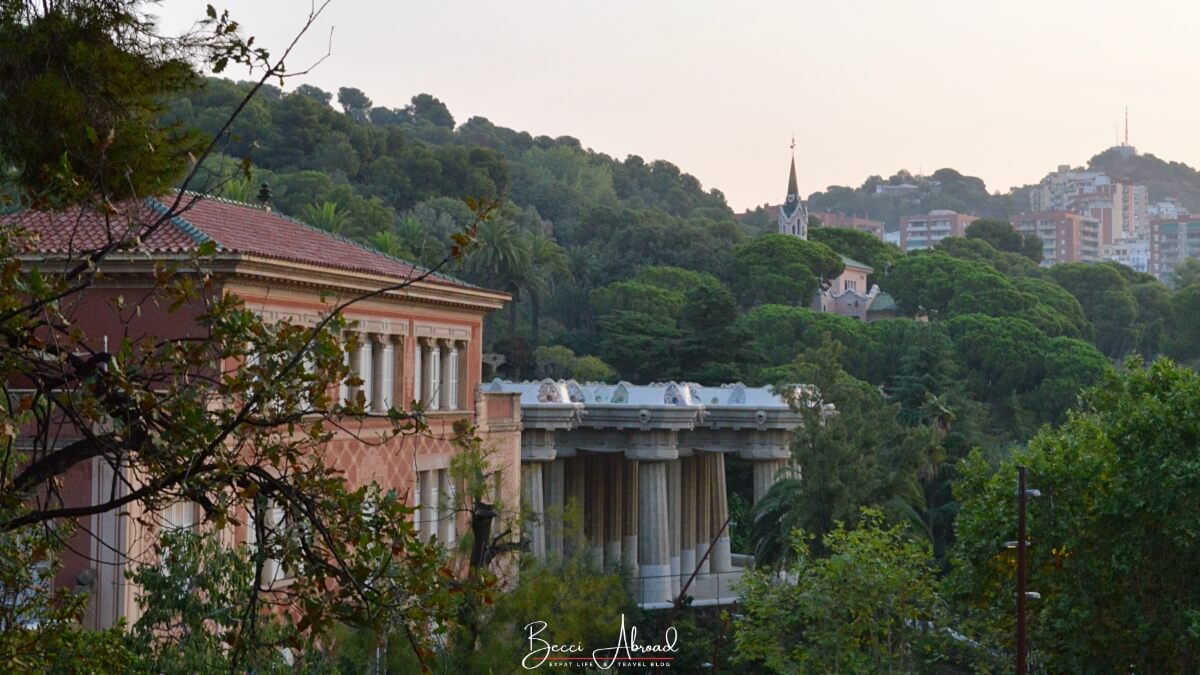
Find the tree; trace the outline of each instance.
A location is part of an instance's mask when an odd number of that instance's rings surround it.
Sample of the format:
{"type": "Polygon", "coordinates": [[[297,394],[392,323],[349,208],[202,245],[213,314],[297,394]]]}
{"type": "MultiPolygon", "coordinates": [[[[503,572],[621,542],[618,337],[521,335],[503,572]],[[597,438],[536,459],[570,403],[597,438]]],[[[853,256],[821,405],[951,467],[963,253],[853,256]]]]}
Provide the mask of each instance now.
{"type": "Polygon", "coordinates": [[[837,253],[869,265],[875,270],[871,282],[874,283],[874,276],[886,273],[890,266],[902,258],[904,254],[898,247],[868,233],[853,229],[845,228],[820,227],[809,230],[809,240],[824,243],[837,253]]]}
{"type": "Polygon", "coordinates": [[[1054,266],[1049,271],[1050,276],[1077,299],[1095,330],[1094,338],[1096,346],[1110,358],[1120,358],[1136,348],[1138,341],[1138,332],[1135,324],[1137,316],[1137,303],[1129,287],[1129,283],[1116,268],[1103,264],[1069,263],[1054,266]]]}
{"type": "Polygon", "coordinates": [[[364,120],[369,118],[367,112],[372,108],[372,101],[366,94],[357,88],[349,87],[341,87],[338,91],[337,98],[344,111],[347,115],[355,116],[364,120]]]}
{"type": "Polygon", "coordinates": [[[1171,283],[1172,287],[1178,290],[1200,282],[1200,259],[1193,258],[1189,258],[1176,266],[1171,277],[1171,283]]]}
{"type": "Polygon", "coordinates": [[[881,285],[883,289],[893,296],[900,311],[907,316],[926,311],[933,319],[946,314],[953,299],[961,293],[983,293],[1010,286],[1006,278],[993,268],[985,264],[957,259],[942,251],[916,251],[895,264],[883,279],[881,285]]]}
{"type": "Polygon", "coordinates": [[[777,564],[789,554],[791,532],[799,528],[820,537],[832,531],[839,522],[853,525],[862,506],[886,507],[893,518],[908,520],[922,530],[923,495],[917,479],[917,471],[933,448],[925,430],[904,427],[898,420],[899,406],[886,403],[878,389],[845,373],[839,365],[844,347],[825,336],[821,346],[806,353],[776,378],[782,383],[802,382],[813,387],[797,393],[794,406],[805,420],[796,431],[792,455],[803,478],[779,480],[756,506],[751,540],[757,564],[777,564]]]}
{"type": "Polygon", "coordinates": [[[1013,559],[1003,543],[1015,536],[1015,465],[1028,466],[1029,483],[1044,495],[1029,504],[1030,582],[1044,600],[1028,604],[1030,636],[1036,658],[1048,672],[1094,672],[1111,670],[1114,664],[1136,672],[1191,672],[1200,667],[1195,608],[1200,602],[1200,589],[1192,582],[1200,541],[1195,529],[1178,516],[1180,506],[1200,500],[1199,421],[1178,411],[1200,407],[1200,375],[1161,358],[1147,368],[1134,356],[1123,372],[1110,371],[1100,385],[1087,391],[1077,411],[1059,428],[1043,430],[1028,446],[996,465],[977,452],[964,463],[956,490],[961,503],[954,571],[950,587],[969,612],[963,627],[986,639],[987,646],[1012,650],[1013,559]]]}
{"type": "Polygon", "coordinates": [[[1007,221],[984,219],[979,219],[968,225],[965,231],[966,238],[983,240],[998,250],[1023,255],[1035,263],[1041,263],[1043,256],[1043,243],[1040,238],[1035,235],[1025,235],[1019,232],[1007,221]]]}
{"type": "Polygon", "coordinates": [[[928,659],[944,612],[927,546],[912,541],[901,526],[886,526],[881,511],[864,509],[853,530],[840,523],[821,539],[828,556],[819,557],[811,553],[808,534],[798,529],[792,538],[796,560],[781,576],[764,569],[747,572],[741,582],[740,618],[736,622],[736,646],[738,658],[777,673],[854,673],[917,672],[928,659]]]}
{"type": "Polygon", "coordinates": [[[315,101],[324,106],[328,106],[333,98],[332,94],[321,89],[313,85],[305,84],[300,84],[293,94],[315,101]]]}
{"type": "Polygon", "coordinates": [[[413,119],[418,122],[426,122],[436,127],[452,129],[455,125],[454,119],[446,105],[438,99],[428,94],[423,93],[414,96],[408,109],[413,119]]]}
{"type": "Polygon", "coordinates": [[[567,282],[572,278],[569,260],[563,250],[552,238],[540,233],[535,233],[527,236],[525,244],[529,252],[530,262],[530,273],[523,283],[526,294],[530,301],[531,310],[530,317],[530,339],[532,346],[536,349],[540,343],[540,311],[543,298],[550,294],[558,283],[567,282]]]}
{"type": "MultiPolygon", "coordinates": [[[[215,295],[205,263],[217,248],[212,242],[200,245],[188,260],[154,263],[144,296],[111,299],[111,309],[122,325],[108,346],[79,328],[80,299],[106,271],[111,254],[128,253],[203,197],[191,193],[238,115],[268,80],[282,78],[289,50],[274,58],[239,35],[235,21],[210,9],[202,31],[179,41],[161,37],[136,2],[105,3],[9,3],[0,7],[0,41],[13,48],[23,38],[28,44],[0,58],[25,58],[19,77],[4,80],[6,104],[17,104],[51,81],[58,100],[83,105],[71,118],[21,115],[12,107],[3,110],[5,134],[71,139],[85,120],[109,120],[85,134],[94,148],[42,172],[38,152],[15,144],[5,147],[6,158],[29,170],[17,178],[28,209],[0,227],[0,381],[0,575],[5,591],[31,598],[40,605],[0,604],[0,655],[35,668],[71,657],[58,650],[91,647],[99,654],[119,651],[119,644],[96,644],[63,627],[63,609],[79,608],[78,600],[29,588],[36,576],[12,570],[60,552],[73,519],[121,509],[153,531],[165,506],[193,502],[214,530],[245,524],[257,532],[251,580],[259,579],[268,558],[289,569],[305,568],[285,589],[250,585],[234,609],[241,619],[222,624],[220,653],[231,671],[245,668],[264,644],[264,609],[269,603],[296,621],[296,631],[314,637],[343,621],[375,625],[386,619],[405,626],[417,658],[433,648],[428,626],[453,620],[447,586],[439,581],[442,553],[418,539],[402,494],[349,486],[320,452],[336,424],[363,414],[363,400],[342,402],[332,392],[350,376],[345,361],[343,302],[311,326],[265,320],[232,295],[215,295]],[[195,80],[190,64],[206,63],[218,72],[230,62],[250,66],[262,75],[232,106],[228,118],[191,161],[156,124],[154,97],[195,80]],[[80,218],[107,224],[108,239],[71,252],[58,266],[23,265],[29,242],[25,219],[41,218],[37,209],[73,206],[80,218]],[[63,496],[64,477],[94,464],[139,477],[121,492],[119,484],[78,506],[63,496]],[[165,329],[147,332],[142,314],[178,318],[195,328],[196,339],[174,339],[165,329]],[[294,528],[271,526],[261,514],[264,501],[294,528]],[[70,44],[63,54],[28,59],[32,50],[70,44]],[[142,207],[142,196],[158,196],[179,180],[158,207],[142,207]],[[28,631],[28,616],[46,617],[48,630],[28,631]],[[161,152],[149,150],[146,140],[163,141],[161,152]]],[[[384,436],[421,432],[422,418],[393,410],[384,436]]],[[[220,579],[187,601],[226,603],[220,579]]],[[[372,290],[347,302],[405,288],[414,280],[372,290]]],[[[325,6],[317,5],[306,19],[301,35],[325,6]]],[[[190,544],[170,539],[166,553],[169,566],[173,548],[190,544]]],[[[469,232],[455,239],[463,249],[470,245],[469,232]]]]}
{"type": "Polygon", "coordinates": [[[825,244],[781,234],[768,234],[736,247],[734,251],[736,270],[733,289],[741,304],[747,307],[767,303],[807,306],[818,287],[822,288],[842,272],[844,265],[839,256],[825,244]]]}

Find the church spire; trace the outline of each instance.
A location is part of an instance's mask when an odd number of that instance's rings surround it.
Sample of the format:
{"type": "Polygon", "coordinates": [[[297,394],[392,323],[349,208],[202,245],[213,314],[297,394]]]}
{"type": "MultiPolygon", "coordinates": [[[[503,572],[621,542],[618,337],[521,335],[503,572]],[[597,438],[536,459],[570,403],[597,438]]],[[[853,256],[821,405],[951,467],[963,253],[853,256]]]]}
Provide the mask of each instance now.
{"type": "Polygon", "coordinates": [[[780,208],[778,216],[780,232],[807,239],[807,212],[802,202],[799,190],[795,162],[795,140],[793,136],[790,146],[792,156],[791,157],[789,177],[786,198],[780,208]]]}
{"type": "Polygon", "coordinates": [[[787,190],[785,201],[781,208],[789,218],[801,204],[796,171],[794,151],[795,147],[795,140],[793,136],[790,146],[792,154],[787,190]]]}

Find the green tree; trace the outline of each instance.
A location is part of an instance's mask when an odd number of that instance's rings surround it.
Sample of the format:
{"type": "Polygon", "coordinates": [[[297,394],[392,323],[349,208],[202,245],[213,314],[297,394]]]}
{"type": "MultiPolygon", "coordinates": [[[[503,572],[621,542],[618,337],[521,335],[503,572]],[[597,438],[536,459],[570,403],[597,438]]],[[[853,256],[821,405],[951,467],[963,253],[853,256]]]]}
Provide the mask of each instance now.
{"type": "Polygon", "coordinates": [[[854,530],[839,524],[821,539],[828,554],[820,558],[810,553],[809,535],[798,529],[793,538],[795,560],[781,576],[762,569],[744,574],[740,587],[740,615],[736,624],[736,648],[739,659],[778,673],[869,673],[922,671],[933,659],[934,634],[945,614],[927,546],[912,541],[901,526],[886,526],[882,512],[864,509],[854,530]]]}
{"type": "Polygon", "coordinates": [[[824,243],[837,253],[843,255],[871,266],[875,271],[870,282],[874,284],[876,275],[881,275],[887,272],[890,266],[902,258],[904,254],[898,247],[868,233],[853,229],[845,228],[820,227],[809,230],[809,240],[824,243]]]}
{"type": "Polygon", "coordinates": [[[1182,289],[1186,287],[1200,282],[1200,259],[1190,258],[1177,265],[1172,273],[1171,280],[1172,287],[1176,289],[1182,289]]]}
{"type": "Polygon", "coordinates": [[[1027,447],[995,466],[978,452],[965,462],[956,492],[961,500],[954,573],[950,587],[967,612],[966,628],[987,639],[990,646],[1012,651],[1014,560],[1003,544],[1015,535],[1015,465],[1028,466],[1029,483],[1044,495],[1029,504],[1030,584],[1044,599],[1028,604],[1031,645],[1047,672],[1109,672],[1116,668],[1138,672],[1190,672],[1200,668],[1195,609],[1200,601],[1200,590],[1192,581],[1200,539],[1187,520],[1178,516],[1181,506],[1198,500],[1200,421],[1179,411],[1200,407],[1200,375],[1160,358],[1147,369],[1134,357],[1125,371],[1111,371],[1100,385],[1087,391],[1079,408],[1060,428],[1043,430],[1027,447]]]}
{"type": "Polygon", "coordinates": [[[1049,271],[1050,276],[1077,299],[1095,330],[1094,339],[1096,346],[1110,358],[1120,358],[1136,348],[1139,336],[1136,324],[1137,314],[1137,304],[1128,282],[1116,268],[1102,264],[1070,263],[1053,266],[1049,271]]]}
{"type": "Polygon", "coordinates": [[[1041,263],[1043,256],[1043,243],[1040,238],[1034,235],[1024,235],[1016,230],[1010,223],[1006,221],[987,219],[979,219],[968,225],[965,231],[966,238],[984,240],[998,250],[1023,255],[1035,263],[1041,263]]]}
{"type": "Polygon", "coordinates": [[[808,304],[821,284],[826,284],[841,273],[844,267],[841,257],[826,245],[815,241],[808,241],[782,234],[768,234],[736,247],[734,253],[736,268],[733,289],[741,304],[747,307],[768,303],[803,306],[808,304]]]}

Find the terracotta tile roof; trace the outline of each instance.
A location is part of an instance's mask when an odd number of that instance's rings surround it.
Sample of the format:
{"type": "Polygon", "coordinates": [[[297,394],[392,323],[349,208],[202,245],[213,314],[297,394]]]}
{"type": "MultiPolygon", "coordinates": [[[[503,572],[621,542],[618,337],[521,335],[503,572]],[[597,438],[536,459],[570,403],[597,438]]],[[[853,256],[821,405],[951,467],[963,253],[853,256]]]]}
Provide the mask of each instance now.
{"type": "MultiPolygon", "coordinates": [[[[218,252],[249,255],[399,278],[410,278],[423,273],[422,268],[260,207],[217,198],[186,195],[181,203],[187,206],[182,212],[139,244],[135,250],[148,253],[191,253],[208,240],[216,242],[218,252]]],[[[0,225],[18,224],[34,237],[29,252],[47,254],[71,254],[98,248],[114,240],[127,238],[138,225],[147,222],[147,217],[165,213],[172,200],[150,200],[105,218],[96,213],[72,209],[52,212],[28,211],[0,217],[0,225]]],[[[429,282],[466,287],[474,287],[443,274],[428,277],[429,282]]]]}

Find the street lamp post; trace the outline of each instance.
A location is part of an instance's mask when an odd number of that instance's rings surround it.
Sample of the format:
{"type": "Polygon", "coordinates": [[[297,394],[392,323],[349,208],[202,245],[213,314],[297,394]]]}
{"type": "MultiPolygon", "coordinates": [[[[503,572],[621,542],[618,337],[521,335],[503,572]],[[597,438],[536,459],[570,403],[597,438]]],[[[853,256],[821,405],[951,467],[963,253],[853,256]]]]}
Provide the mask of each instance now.
{"type": "Polygon", "coordinates": [[[1025,466],[1018,466],[1018,525],[1016,549],[1017,555],[1016,640],[1016,674],[1021,675],[1027,674],[1026,653],[1026,544],[1026,470],[1025,466]]]}
{"type": "Polygon", "coordinates": [[[1018,675],[1025,675],[1027,671],[1027,646],[1026,599],[1040,599],[1040,594],[1027,591],[1026,549],[1028,544],[1026,533],[1026,509],[1028,497],[1041,497],[1040,490],[1028,489],[1026,483],[1026,467],[1018,465],[1018,516],[1017,539],[1015,545],[1017,558],[1016,619],[1016,671],[1018,675]]]}

